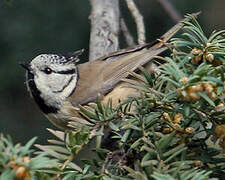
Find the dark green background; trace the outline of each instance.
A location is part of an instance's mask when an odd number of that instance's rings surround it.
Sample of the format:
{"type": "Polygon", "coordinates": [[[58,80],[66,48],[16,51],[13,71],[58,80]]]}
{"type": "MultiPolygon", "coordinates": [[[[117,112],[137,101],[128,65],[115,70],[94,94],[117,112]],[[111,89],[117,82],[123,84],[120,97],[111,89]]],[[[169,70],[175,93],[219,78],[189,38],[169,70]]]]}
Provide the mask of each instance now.
{"type": "MultiPolygon", "coordinates": [[[[41,53],[64,53],[73,51],[78,49],[85,48],[86,50],[82,57],[82,61],[86,60],[88,56],[88,50],[90,26],[90,21],[88,18],[90,14],[90,5],[88,0],[0,0],[0,93],[0,132],[11,135],[16,142],[24,142],[35,136],[39,137],[38,142],[44,142],[48,135],[46,127],[54,128],[41,113],[33,101],[29,96],[24,83],[25,79],[25,72],[17,63],[23,61],[28,62],[37,55],[41,53]]],[[[171,1],[181,14],[190,13],[202,10],[199,20],[208,36],[213,29],[224,29],[225,25],[224,16],[225,18],[225,1],[221,0],[201,0],[197,2],[196,0],[175,0],[171,1]]],[[[174,24],[167,14],[158,3],[157,0],[137,0],[136,2],[145,19],[147,38],[150,41],[158,37],[174,24]]],[[[127,9],[123,0],[120,0],[122,14],[135,37],[135,25],[127,9]]]]}

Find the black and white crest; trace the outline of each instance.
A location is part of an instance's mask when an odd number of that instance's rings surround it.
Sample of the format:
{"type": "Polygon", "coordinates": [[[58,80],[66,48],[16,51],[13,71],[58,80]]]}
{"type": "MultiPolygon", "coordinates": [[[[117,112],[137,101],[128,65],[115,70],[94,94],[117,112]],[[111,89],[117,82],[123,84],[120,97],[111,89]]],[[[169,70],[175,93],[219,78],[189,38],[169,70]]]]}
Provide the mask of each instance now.
{"type": "Polygon", "coordinates": [[[73,63],[77,63],[79,61],[79,57],[84,51],[84,49],[83,49],[76,51],[72,53],[62,54],[44,54],[40,55],[40,59],[47,62],[48,60],[48,63],[57,64],[62,64],[73,63]]]}

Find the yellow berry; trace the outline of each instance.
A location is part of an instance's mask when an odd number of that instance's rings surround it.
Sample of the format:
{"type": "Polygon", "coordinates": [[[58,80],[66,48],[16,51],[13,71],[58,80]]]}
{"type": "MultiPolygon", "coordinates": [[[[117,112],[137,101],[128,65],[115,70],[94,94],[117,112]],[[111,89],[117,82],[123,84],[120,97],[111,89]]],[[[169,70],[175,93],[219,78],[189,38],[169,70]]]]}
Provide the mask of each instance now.
{"type": "Polygon", "coordinates": [[[29,163],[30,161],[30,157],[27,156],[23,158],[23,160],[25,163],[29,163]]]}
{"type": "Polygon", "coordinates": [[[173,121],[175,124],[179,124],[180,122],[184,120],[184,118],[182,114],[180,113],[176,113],[178,114],[175,114],[173,121]]]}
{"type": "Polygon", "coordinates": [[[191,54],[195,55],[199,55],[202,51],[201,49],[195,48],[191,50],[191,54]]]}
{"type": "Polygon", "coordinates": [[[219,146],[223,149],[225,149],[225,136],[224,135],[221,139],[220,137],[219,146]]]}
{"type": "Polygon", "coordinates": [[[224,136],[225,134],[225,124],[221,124],[223,125],[216,125],[215,132],[216,136],[219,137],[224,136]]]}
{"type": "Polygon", "coordinates": [[[203,86],[200,84],[196,85],[195,85],[188,87],[189,94],[190,93],[195,92],[199,92],[203,91],[203,86]]]}
{"type": "Polygon", "coordinates": [[[197,62],[195,58],[194,57],[191,61],[192,64],[198,64],[198,60],[197,62]]]}
{"type": "Polygon", "coordinates": [[[214,58],[214,55],[210,53],[211,54],[207,54],[206,57],[206,58],[209,62],[213,62],[214,58]]]}
{"type": "Polygon", "coordinates": [[[170,117],[168,113],[164,112],[163,115],[164,119],[169,121],[170,119],[170,117]]]}
{"type": "Polygon", "coordinates": [[[11,162],[10,160],[8,164],[9,166],[9,167],[14,169],[15,168],[18,166],[15,161],[11,160],[11,162]]]}
{"type": "Polygon", "coordinates": [[[217,106],[217,108],[221,108],[225,106],[224,105],[221,101],[217,106]]]}
{"type": "Polygon", "coordinates": [[[212,46],[211,45],[211,43],[206,43],[206,47],[212,46]]]}
{"type": "Polygon", "coordinates": [[[203,83],[204,90],[206,93],[210,93],[213,92],[214,89],[212,84],[210,83],[203,83]]]}
{"type": "Polygon", "coordinates": [[[190,134],[194,132],[195,130],[195,129],[191,127],[187,127],[189,128],[186,128],[184,132],[187,134],[190,134]]]}
{"type": "Polygon", "coordinates": [[[162,132],[163,134],[167,134],[171,132],[172,132],[172,128],[163,128],[162,132]]]}
{"type": "Polygon", "coordinates": [[[17,168],[16,172],[15,177],[19,179],[24,179],[26,175],[26,171],[27,171],[25,167],[23,166],[21,166],[17,168]]]}
{"type": "Polygon", "coordinates": [[[184,86],[184,84],[187,84],[188,80],[188,78],[187,77],[183,77],[181,80],[184,86]]]}
{"type": "Polygon", "coordinates": [[[198,93],[193,92],[189,94],[188,95],[190,99],[191,100],[195,101],[200,99],[200,95],[196,94],[198,93]]]}
{"type": "Polygon", "coordinates": [[[196,64],[200,64],[198,63],[202,60],[202,56],[195,56],[191,61],[191,63],[196,64]]]}
{"type": "Polygon", "coordinates": [[[193,163],[194,166],[197,167],[203,167],[203,165],[202,161],[198,160],[194,160],[193,163]]]}

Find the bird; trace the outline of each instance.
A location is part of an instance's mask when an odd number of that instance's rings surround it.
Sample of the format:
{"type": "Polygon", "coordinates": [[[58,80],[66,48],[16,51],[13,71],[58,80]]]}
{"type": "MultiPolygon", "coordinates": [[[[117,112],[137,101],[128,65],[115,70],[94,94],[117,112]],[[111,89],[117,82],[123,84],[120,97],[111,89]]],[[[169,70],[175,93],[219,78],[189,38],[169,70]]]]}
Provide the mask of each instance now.
{"type": "Polygon", "coordinates": [[[185,18],[174,26],[157,40],[151,43],[148,43],[130,48],[117,51],[94,60],[79,64],[79,56],[83,53],[82,49],[66,55],[54,54],[40,54],[28,63],[22,63],[21,66],[26,69],[26,80],[27,88],[36,103],[44,114],[50,121],[54,125],[60,129],[65,130],[69,129],[68,122],[73,121],[78,126],[87,125],[90,123],[79,114],[79,105],[86,105],[91,102],[95,102],[98,97],[100,97],[103,104],[106,104],[110,98],[114,107],[121,101],[129,97],[135,90],[127,87],[123,88],[124,83],[122,79],[127,78],[130,72],[137,70],[139,66],[142,66],[154,60],[153,58],[169,48],[165,44],[175,33],[183,27],[183,21],[189,21],[189,18],[185,18]]]}

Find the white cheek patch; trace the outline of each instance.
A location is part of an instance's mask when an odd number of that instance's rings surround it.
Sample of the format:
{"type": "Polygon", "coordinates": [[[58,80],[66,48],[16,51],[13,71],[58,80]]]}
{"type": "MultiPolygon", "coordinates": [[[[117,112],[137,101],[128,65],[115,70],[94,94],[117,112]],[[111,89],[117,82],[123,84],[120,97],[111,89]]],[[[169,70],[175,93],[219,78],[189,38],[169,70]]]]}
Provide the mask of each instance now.
{"type": "Polygon", "coordinates": [[[36,76],[35,81],[37,87],[41,93],[41,97],[47,101],[47,104],[50,104],[54,102],[52,101],[57,101],[59,102],[69,96],[74,90],[76,86],[78,79],[77,74],[63,75],[65,74],[57,74],[53,73],[49,75],[41,74],[38,75],[40,76],[36,76]]]}
{"type": "Polygon", "coordinates": [[[49,90],[49,86],[46,85],[47,81],[46,75],[45,77],[41,72],[37,75],[35,75],[34,80],[36,85],[38,89],[41,93],[41,94],[45,94],[49,93],[50,89],[49,90]]]}
{"type": "Polygon", "coordinates": [[[66,89],[69,84],[73,81],[74,76],[68,76],[64,78],[64,80],[61,79],[61,81],[59,81],[56,83],[53,84],[55,85],[49,88],[51,88],[53,93],[60,93],[64,91],[64,89],[66,89]],[[60,88],[59,86],[60,83],[60,88]]]}
{"type": "Polygon", "coordinates": [[[73,78],[73,75],[65,75],[53,73],[49,75],[46,78],[45,82],[46,86],[48,86],[51,91],[55,93],[60,92],[64,89],[64,87],[68,85],[70,79],[73,78]]]}

